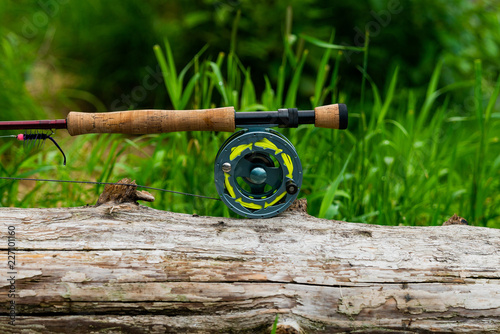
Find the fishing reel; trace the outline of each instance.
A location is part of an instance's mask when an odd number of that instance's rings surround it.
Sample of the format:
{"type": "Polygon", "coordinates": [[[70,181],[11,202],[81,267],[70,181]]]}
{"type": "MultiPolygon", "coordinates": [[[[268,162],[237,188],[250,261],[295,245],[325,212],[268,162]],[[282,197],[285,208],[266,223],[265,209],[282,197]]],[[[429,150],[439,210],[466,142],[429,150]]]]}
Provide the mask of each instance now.
{"type": "Polygon", "coordinates": [[[295,128],[302,124],[313,124],[318,127],[337,129],[347,129],[347,107],[343,104],[335,104],[315,108],[314,110],[299,110],[295,108],[281,109],[277,111],[263,112],[236,112],[234,118],[235,127],[243,128],[227,139],[217,153],[214,168],[214,178],[217,191],[222,201],[234,212],[247,218],[267,218],[275,216],[288,208],[297,197],[301,188],[303,175],[302,166],[296,150],[290,141],[280,133],[271,129],[272,127],[295,128]]]}
{"type": "Polygon", "coordinates": [[[217,191],[222,201],[234,212],[240,215],[251,218],[265,218],[272,217],[282,212],[291,205],[298,195],[302,182],[302,168],[300,160],[294,147],[288,139],[276,131],[267,128],[249,127],[235,133],[227,139],[219,150],[215,160],[214,178],[217,191]]]}

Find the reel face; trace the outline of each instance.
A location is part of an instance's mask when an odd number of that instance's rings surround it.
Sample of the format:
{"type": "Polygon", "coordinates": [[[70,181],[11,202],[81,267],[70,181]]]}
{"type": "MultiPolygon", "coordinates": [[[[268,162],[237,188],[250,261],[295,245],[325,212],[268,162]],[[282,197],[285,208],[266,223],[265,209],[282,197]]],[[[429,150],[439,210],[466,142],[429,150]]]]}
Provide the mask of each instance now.
{"type": "Polygon", "coordinates": [[[215,182],[218,194],[224,203],[234,212],[245,217],[256,218],[268,218],[283,212],[296,199],[302,183],[302,167],[296,151],[292,144],[278,132],[268,129],[243,129],[229,137],[219,151],[215,160],[215,182]]]}

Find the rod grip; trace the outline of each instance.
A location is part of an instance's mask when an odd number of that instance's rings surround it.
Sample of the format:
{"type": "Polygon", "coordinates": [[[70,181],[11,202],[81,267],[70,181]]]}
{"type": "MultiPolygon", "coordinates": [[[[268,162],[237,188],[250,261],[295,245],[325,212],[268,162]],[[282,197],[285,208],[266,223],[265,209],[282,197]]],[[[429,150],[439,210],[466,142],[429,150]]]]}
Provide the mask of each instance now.
{"type": "Polygon", "coordinates": [[[96,113],[70,112],[67,117],[67,127],[69,134],[73,136],[78,135],[92,133],[112,133],[135,134],[147,134],[171,132],[184,131],[220,131],[233,132],[235,129],[235,112],[234,107],[224,107],[220,108],[191,110],[137,110],[96,113]]]}
{"type": "Polygon", "coordinates": [[[315,114],[315,126],[317,127],[335,129],[346,129],[348,125],[348,113],[347,108],[345,104],[333,104],[329,105],[314,108],[315,114]]]}

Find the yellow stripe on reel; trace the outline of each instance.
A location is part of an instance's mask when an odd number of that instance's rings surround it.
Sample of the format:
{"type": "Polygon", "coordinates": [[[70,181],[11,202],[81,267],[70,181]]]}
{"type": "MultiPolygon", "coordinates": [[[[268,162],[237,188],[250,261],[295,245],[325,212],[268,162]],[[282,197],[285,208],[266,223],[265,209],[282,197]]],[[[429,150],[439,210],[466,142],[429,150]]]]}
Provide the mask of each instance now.
{"type": "Polygon", "coordinates": [[[266,138],[263,138],[255,143],[255,146],[263,148],[267,148],[275,151],[275,155],[277,155],[282,152],[283,152],[283,150],[278,148],[276,145],[266,138]]]}
{"type": "Polygon", "coordinates": [[[280,200],[286,195],[286,191],[281,194],[274,200],[270,203],[265,202],[264,208],[270,207],[271,206],[275,204],[280,200]]]}
{"type": "Polygon", "coordinates": [[[240,203],[242,206],[250,209],[254,209],[259,210],[257,209],[262,209],[262,206],[254,203],[252,203],[245,202],[241,199],[243,198],[239,198],[234,201],[240,203]]]}
{"type": "Polygon", "coordinates": [[[231,185],[229,180],[230,174],[228,173],[224,173],[225,177],[225,184],[227,191],[228,189],[229,195],[233,198],[235,198],[236,197],[233,186],[231,185]]]}
{"type": "Polygon", "coordinates": [[[288,170],[287,178],[288,177],[291,179],[293,179],[293,171],[294,167],[290,156],[288,154],[284,153],[281,154],[281,155],[283,158],[285,164],[288,170]]]}
{"type": "Polygon", "coordinates": [[[253,144],[254,143],[249,143],[251,144],[244,144],[231,148],[230,160],[232,161],[233,160],[242,154],[242,152],[246,150],[247,149],[251,149],[253,144]]]}

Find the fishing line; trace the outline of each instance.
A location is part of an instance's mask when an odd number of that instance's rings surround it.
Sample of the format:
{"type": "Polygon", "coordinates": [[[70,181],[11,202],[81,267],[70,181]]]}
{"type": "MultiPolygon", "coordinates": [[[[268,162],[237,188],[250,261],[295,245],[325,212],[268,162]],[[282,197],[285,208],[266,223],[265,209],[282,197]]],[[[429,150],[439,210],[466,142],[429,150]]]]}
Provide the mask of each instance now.
{"type": "Polygon", "coordinates": [[[152,187],[134,184],[130,184],[107,182],[85,181],[64,180],[46,179],[25,178],[15,177],[0,177],[0,179],[6,180],[19,181],[26,181],[45,182],[68,183],[88,184],[103,185],[113,185],[130,186],[147,189],[177,194],[195,197],[206,199],[216,200],[217,202],[222,200],[219,198],[212,197],[194,194],[176,191],[169,190],[165,189],[152,187]]]}

